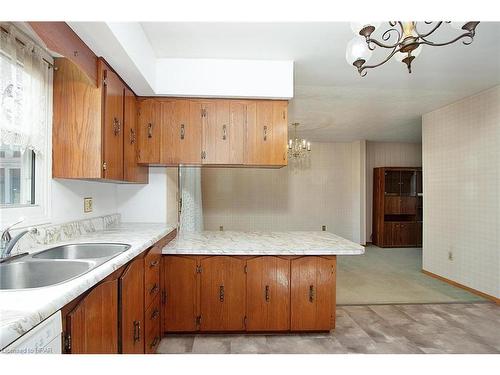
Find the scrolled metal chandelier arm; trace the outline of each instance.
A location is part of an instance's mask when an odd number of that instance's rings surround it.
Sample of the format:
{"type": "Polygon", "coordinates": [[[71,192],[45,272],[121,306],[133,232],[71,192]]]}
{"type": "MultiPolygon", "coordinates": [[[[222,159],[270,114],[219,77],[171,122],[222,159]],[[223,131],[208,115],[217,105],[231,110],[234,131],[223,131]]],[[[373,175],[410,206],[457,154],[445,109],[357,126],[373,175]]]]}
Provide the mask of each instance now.
{"type": "MultiPolygon", "coordinates": [[[[373,51],[377,46],[386,49],[391,50],[386,58],[377,64],[365,65],[371,54],[359,54],[364,57],[351,56],[358,59],[354,61],[350,60],[357,70],[359,74],[363,77],[367,74],[367,69],[375,68],[384,64],[398,53],[402,53],[404,57],[400,61],[405,64],[411,74],[411,66],[412,62],[420,52],[418,48],[423,45],[427,45],[435,47],[450,45],[462,39],[469,38],[469,40],[464,40],[463,44],[468,45],[473,42],[475,35],[475,30],[480,21],[467,21],[461,28],[465,32],[446,42],[435,42],[428,39],[428,37],[438,30],[444,23],[450,23],[450,21],[437,21],[427,32],[419,33],[416,22],[388,21],[390,28],[384,31],[380,40],[370,37],[377,27],[368,24],[364,26],[359,30],[359,34],[365,38],[366,44],[369,51],[373,51]],[[397,37],[397,41],[393,44],[386,43],[394,36],[397,37]]],[[[425,20],[425,24],[431,25],[435,22],[425,20]]]]}

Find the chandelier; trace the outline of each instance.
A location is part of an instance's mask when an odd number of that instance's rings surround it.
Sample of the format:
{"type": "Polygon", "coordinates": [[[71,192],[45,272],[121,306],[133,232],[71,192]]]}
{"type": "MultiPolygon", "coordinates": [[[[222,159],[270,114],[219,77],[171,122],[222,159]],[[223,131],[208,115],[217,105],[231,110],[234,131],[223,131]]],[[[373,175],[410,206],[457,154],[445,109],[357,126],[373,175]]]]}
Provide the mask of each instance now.
{"type": "Polygon", "coordinates": [[[296,122],[291,124],[294,126],[293,137],[289,139],[288,144],[288,153],[289,159],[302,159],[308,156],[308,155],[311,150],[311,143],[305,139],[299,139],[297,136],[297,128],[300,124],[296,122]]]}
{"type": "MultiPolygon", "coordinates": [[[[452,22],[448,21],[444,22],[424,22],[428,29],[424,32],[418,29],[417,22],[412,22],[391,21],[388,28],[382,34],[381,41],[371,37],[372,33],[379,28],[380,23],[352,23],[351,27],[356,36],[347,44],[346,57],[348,63],[353,65],[358,71],[361,76],[365,76],[367,73],[366,69],[375,68],[384,64],[393,57],[406,65],[409,73],[411,73],[411,65],[413,61],[420,53],[423,45],[427,45],[436,47],[448,45],[463,39],[463,44],[467,45],[471,44],[475,35],[475,29],[479,22],[471,21],[464,23],[452,22]],[[429,40],[430,36],[444,24],[450,24],[450,26],[460,31],[460,34],[446,42],[437,42],[429,40]],[[377,46],[389,50],[387,57],[378,63],[370,65],[365,65],[371,57],[373,51],[377,46]]],[[[418,22],[420,26],[423,23],[418,22]]]]}

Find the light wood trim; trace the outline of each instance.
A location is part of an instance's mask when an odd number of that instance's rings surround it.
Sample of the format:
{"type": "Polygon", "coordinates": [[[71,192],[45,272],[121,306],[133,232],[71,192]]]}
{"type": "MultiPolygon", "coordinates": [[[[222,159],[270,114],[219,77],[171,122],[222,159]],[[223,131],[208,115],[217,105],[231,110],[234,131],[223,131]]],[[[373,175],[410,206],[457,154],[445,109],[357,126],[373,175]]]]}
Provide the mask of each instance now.
{"type": "Polygon", "coordinates": [[[422,268],[421,272],[429,276],[437,279],[447,283],[454,286],[465,290],[482,297],[491,301],[499,305],[500,305],[500,299],[496,297],[482,292],[464,285],[444,277],[438,275],[423,269],[422,268]]]}

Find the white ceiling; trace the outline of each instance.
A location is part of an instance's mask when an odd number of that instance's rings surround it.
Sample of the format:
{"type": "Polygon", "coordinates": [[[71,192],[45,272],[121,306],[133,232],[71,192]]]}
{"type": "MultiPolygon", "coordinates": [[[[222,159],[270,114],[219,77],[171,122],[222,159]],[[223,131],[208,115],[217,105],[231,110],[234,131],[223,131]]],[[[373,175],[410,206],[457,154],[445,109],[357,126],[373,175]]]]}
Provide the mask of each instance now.
{"type": "MultiPolygon", "coordinates": [[[[372,70],[363,78],[345,61],[345,45],[353,36],[349,23],[340,22],[328,23],[140,23],[157,58],[202,58],[295,60],[295,95],[290,104],[289,120],[300,122],[304,135],[315,141],[349,141],[359,139],[378,141],[400,141],[417,142],[421,140],[421,115],[460,99],[500,83],[500,23],[481,23],[477,28],[476,38],[470,46],[464,46],[461,42],[445,47],[425,47],[419,57],[414,61],[413,74],[408,74],[404,65],[396,61],[391,61],[381,67],[372,70]]],[[[444,41],[459,32],[447,26],[436,37],[444,41]]],[[[380,50],[369,62],[379,61],[383,55],[380,50]]]]}

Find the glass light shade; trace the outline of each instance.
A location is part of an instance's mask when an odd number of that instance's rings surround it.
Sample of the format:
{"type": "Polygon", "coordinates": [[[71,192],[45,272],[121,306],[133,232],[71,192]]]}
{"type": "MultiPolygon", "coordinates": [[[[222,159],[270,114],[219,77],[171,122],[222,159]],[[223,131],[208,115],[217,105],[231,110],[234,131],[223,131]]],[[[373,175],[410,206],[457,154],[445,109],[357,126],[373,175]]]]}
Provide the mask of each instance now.
{"type": "Polygon", "coordinates": [[[372,57],[372,51],[368,47],[364,38],[360,36],[356,36],[347,44],[346,53],[346,58],[347,62],[351,65],[358,59],[363,59],[367,61],[372,57]]]}
{"type": "MultiPolygon", "coordinates": [[[[394,55],[394,59],[400,62],[409,54],[405,53],[399,52],[394,55]]],[[[411,55],[415,57],[418,57],[422,50],[423,45],[419,45],[417,48],[412,51],[411,55]]]]}
{"type": "Polygon", "coordinates": [[[365,27],[368,26],[372,26],[376,29],[380,26],[380,22],[367,21],[359,22],[355,21],[357,22],[351,22],[351,28],[353,32],[357,35],[359,35],[359,31],[365,27]]]}

